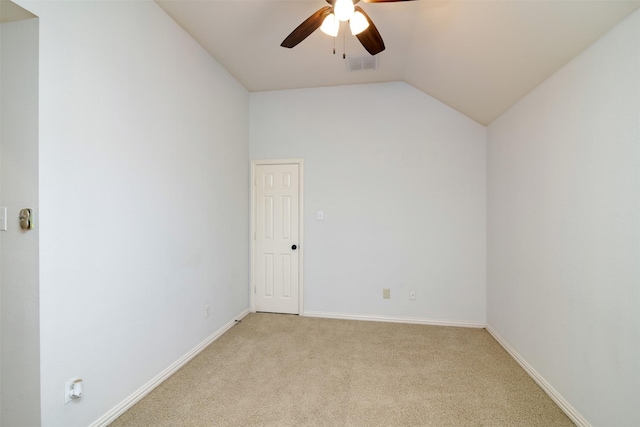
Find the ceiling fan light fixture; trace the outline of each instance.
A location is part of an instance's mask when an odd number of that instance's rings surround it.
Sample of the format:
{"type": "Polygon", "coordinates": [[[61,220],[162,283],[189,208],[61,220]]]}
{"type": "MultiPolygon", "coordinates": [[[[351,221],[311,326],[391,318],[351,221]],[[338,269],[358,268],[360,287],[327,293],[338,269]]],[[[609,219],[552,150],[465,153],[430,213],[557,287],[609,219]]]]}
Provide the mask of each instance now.
{"type": "Polygon", "coordinates": [[[328,35],[333,37],[337,37],[338,31],[339,33],[340,22],[332,12],[324,20],[320,28],[322,32],[328,35]]]}
{"type": "Polygon", "coordinates": [[[351,31],[354,36],[359,34],[369,27],[369,23],[365,16],[359,11],[356,11],[352,17],[349,22],[351,31]]]}
{"type": "Polygon", "coordinates": [[[350,20],[353,15],[355,11],[355,7],[352,0],[336,0],[334,7],[334,12],[336,17],[341,21],[346,21],[350,20]]]}

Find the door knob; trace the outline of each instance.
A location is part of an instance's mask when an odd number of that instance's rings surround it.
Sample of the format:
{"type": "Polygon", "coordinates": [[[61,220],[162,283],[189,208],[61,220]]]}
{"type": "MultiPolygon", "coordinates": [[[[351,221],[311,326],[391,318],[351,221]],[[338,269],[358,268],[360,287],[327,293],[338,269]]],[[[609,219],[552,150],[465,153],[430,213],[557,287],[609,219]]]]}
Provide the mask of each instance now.
{"type": "Polygon", "coordinates": [[[292,245],[291,249],[294,250],[298,249],[297,248],[297,246],[296,245],[292,245]]]}
{"type": "Polygon", "coordinates": [[[24,230],[28,230],[33,228],[33,219],[32,210],[27,208],[20,210],[19,215],[20,227],[24,230]]]}

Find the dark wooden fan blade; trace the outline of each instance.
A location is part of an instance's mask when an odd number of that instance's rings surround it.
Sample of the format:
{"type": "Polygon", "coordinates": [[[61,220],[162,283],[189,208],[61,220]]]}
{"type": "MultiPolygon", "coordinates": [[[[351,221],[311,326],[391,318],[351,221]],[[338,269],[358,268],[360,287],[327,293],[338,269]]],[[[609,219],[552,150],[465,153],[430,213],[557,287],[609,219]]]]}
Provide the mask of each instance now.
{"type": "Polygon", "coordinates": [[[293,31],[281,44],[281,47],[292,48],[301,42],[322,25],[324,18],[331,13],[332,7],[330,6],[325,6],[316,12],[308,18],[293,31]]]}
{"type": "Polygon", "coordinates": [[[385,46],[382,38],[380,34],[375,26],[369,17],[364,11],[363,9],[356,5],[355,9],[363,14],[369,23],[369,27],[359,34],[356,35],[356,36],[364,47],[372,56],[377,54],[385,50],[385,46]]]}

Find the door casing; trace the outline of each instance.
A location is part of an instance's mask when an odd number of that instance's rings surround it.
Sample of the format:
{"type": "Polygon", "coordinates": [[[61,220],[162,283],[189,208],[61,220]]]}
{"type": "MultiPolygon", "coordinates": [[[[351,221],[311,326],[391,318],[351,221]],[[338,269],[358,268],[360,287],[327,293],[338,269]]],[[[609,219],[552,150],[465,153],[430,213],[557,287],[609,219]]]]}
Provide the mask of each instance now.
{"type": "Polygon", "coordinates": [[[304,196],[304,182],[303,159],[298,158],[294,159],[273,159],[251,160],[250,193],[251,222],[250,228],[251,267],[250,278],[250,310],[255,313],[255,285],[254,281],[256,265],[256,241],[255,237],[256,233],[256,166],[261,165],[298,165],[299,169],[299,189],[298,208],[299,216],[298,227],[299,238],[298,249],[299,253],[298,286],[298,315],[303,315],[303,298],[304,248],[304,236],[303,232],[304,228],[304,196]]]}

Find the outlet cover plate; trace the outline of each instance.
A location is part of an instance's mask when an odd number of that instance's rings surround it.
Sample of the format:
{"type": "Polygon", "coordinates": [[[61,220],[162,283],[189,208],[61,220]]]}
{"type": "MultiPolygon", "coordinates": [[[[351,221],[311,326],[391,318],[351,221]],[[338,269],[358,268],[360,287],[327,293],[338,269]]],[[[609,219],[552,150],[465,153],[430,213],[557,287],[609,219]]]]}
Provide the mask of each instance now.
{"type": "Polygon", "coordinates": [[[70,393],[71,387],[75,380],[79,379],[79,377],[75,377],[65,382],[65,388],[64,403],[65,405],[69,403],[73,400],[71,397],[70,393]]]}

